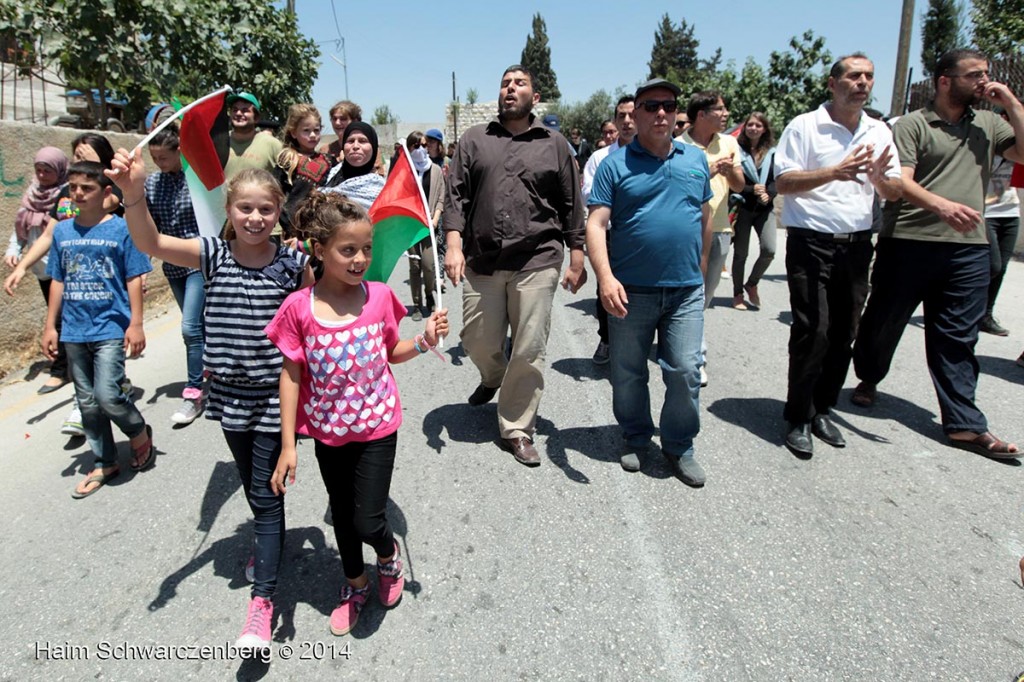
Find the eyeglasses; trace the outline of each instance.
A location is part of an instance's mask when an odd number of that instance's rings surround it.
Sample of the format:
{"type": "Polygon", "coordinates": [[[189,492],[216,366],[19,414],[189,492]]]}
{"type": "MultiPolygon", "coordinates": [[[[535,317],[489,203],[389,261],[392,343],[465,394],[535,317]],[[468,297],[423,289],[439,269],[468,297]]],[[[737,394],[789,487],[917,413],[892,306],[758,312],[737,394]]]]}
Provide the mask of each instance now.
{"type": "Polygon", "coordinates": [[[688,121],[682,120],[679,120],[675,121],[675,127],[683,127],[688,124],[688,121]]]}
{"type": "Polygon", "coordinates": [[[662,109],[667,113],[674,113],[678,107],[678,102],[674,99],[670,99],[666,100],[645,100],[637,104],[649,113],[655,113],[662,109]]]}
{"type": "Polygon", "coordinates": [[[990,72],[987,70],[978,70],[962,74],[948,74],[948,77],[953,78],[961,78],[976,81],[984,78],[986,79],[990,77],[990,72]]]}

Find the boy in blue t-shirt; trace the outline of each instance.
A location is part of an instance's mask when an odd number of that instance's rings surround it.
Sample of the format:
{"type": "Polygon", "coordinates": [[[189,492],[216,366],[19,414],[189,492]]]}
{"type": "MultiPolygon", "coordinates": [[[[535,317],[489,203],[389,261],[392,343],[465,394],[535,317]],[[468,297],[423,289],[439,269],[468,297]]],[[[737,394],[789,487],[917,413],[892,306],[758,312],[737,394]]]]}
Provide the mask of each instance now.
{"type": "Polygon", "coordinates": [[[138,356],[144,349],[142,275],[152,270],[149,259],[135,248],[123,218],[106,213],[102,202],[113,191],[100,163],[90,162],[73,163],[68,172],[69,194],[80,212],[76,217],[59,222],[55,229],[46,272],[53,278],[42,348],[47,357],[56,356],[58,337],[56,322],[59,314],[63,325],[58,339],[65,344],[86,438],[97,459],[93,471],[77,485],[71,496],[77,499],[88,497],[120,473],[110,421],[114,422],[130,440],[133,456],[129,466],[138,472],[149,468],[155,461],[151,429],[120,385],[125,381],[125,355],[138,356]]]}

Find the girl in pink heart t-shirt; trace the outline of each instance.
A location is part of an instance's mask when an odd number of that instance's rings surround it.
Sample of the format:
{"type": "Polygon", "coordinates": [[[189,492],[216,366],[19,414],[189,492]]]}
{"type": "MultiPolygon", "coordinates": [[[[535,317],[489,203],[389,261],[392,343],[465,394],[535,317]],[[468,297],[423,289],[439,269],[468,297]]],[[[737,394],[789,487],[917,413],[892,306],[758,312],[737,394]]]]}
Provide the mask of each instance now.
{"type": "Polygon", "coordinates": [[[377,556],[377,590],[381,603],[387,608],[399,602],[404,585],[398,547],[385,515],[402,415],[397,386],[389,364],[408,360],[430,350],[448,331],[446,310],[435,311],[426,321],[424,332],[413,339],[401,340],[397,325],[406,310],[387,284],[362,280],[372,259],[373,229],[364,209],[341,195],[313,192],[295,213],[295,226],[324,265],[324,275],[314,287],[296,292],[287,297],[265,333],[284,355],[280,385],[282,450],[270,484],[276,495],[284,494],[287,482],[294,482],[297,464],[296,433],[312,437],[321,475],[329,496],[336,539],[345,574],[338,605],[331,614],[330,628],[336,636],[351,632],[371,590],[362,557],[362,543],[371,544],[377,556]]]}

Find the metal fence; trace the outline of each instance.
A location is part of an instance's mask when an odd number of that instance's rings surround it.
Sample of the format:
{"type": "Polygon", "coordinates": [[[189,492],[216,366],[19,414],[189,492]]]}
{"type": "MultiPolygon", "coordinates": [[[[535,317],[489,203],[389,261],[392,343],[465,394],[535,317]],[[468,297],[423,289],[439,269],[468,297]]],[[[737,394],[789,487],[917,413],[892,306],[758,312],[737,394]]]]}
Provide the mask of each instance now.
{"type": "MultiPolygon", "coordinates": [[[[1018,98],[1024,96],[1024,57],[1020,56],[990,61],[991,79],[1006,84],[1018,98]]],[[[931,78],[911,84],[907,111],[913,111],[922,107],[933,99],[934,95],[933,80],[931,78]]],[[[983,101],[978,108],[992,109],[991,105],[983,101]]]]}

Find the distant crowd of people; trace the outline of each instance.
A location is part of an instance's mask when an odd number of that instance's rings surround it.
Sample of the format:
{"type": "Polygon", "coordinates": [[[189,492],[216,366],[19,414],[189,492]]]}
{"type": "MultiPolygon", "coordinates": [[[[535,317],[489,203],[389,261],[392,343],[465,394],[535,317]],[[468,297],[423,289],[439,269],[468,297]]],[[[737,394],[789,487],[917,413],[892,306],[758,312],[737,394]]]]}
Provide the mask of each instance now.
{"type": "Polygon", "coordinates": [[[220,424],[256,523],[246,575],[253,585],[239,646],[268,647],[285,525],[283,498],[298,468],[296,438],[310,437],[330,504],[345,579],[329,627],[336,636],[351,632],[369,598],[372,584],[363,564],[362,543],[374,548],[376,593],[385,608],[399,603],[404,585],[402,561],[386,512],[403,410],[390,365],[431,352],[449,332],[447,310],[438,306],[443,276],[462,293],[461,344],[480,374],[468,404],[481,406],[497,398],[497,444],[527,467],[543,461],[534,438],[542,395],[554,295],[559,285],[575,294],[588,282],[587,260],[596,278],[598,343],[592,362],[609,367],[612,409],[622,437],[615,446],[623,470],[640,471],[659,437],[659,449],[683,483],[703,487],[707,474],[696,458],[700,389],[709,382],[704,319],[724,272],[732,277],[731,307],[754,311],[762,306],[759,284],[776,253],[776,213],[786,231],[786,267],[791,313],[784,443],[798,458],[812,457],[816,439],[836,448],[847,442],[831,416],[852,364],[858,379],[851,401],[867,409],[875,404],[905,327],[923,302],[926,354],[947,445],[992,458],[1020,458],[1018,446],[994,436],[975,398],[979,369],[975,348],[979,331],[1007,335],[994,316],[995,301],[1019,230],[1020,199],[1009,181],[1014,163],[1024,162],[1024,108],[1007,86],[991,80],[985,55],[958,49],[937,60],[934,102],[889,124],[864,113],[874,82],[874,65],[862,52],[838,58],[828,76],[829,102],[788,122],[779,136],[765,113],[747,112],[734,136],[726,132],[731,113],[721,92],[697,91],[680,107],[681,84],[654,78],[619,100],[593,148],[574,127],[563,137],[557,117],[533,115],[540,98],[529,69],[515,64],[502,72],[496,119],[468,129],[446,155],[441,130],[413,131],[395,151],[405,148],[435,233],[408,251],[411,309],[387,285],[363,279],[374,253],[368,210],[386,183],[377,133],[353,102],[341,101],[329,111],[337,141],[321,145],[321,117],[313,104],[293,104],[279,138],[259,132],[260,100],[248,91],[227,96],[225,114],[230,122],[226,228],[220,237],[200,234],[173,126],[151,139],[148,150],[158,171],[147,176],[142,158],[91,132],[74,139],[71,159],[54,147],[40,149],[7,252],[9,294],[31,269],[39,281],[47,311],[41,349],[53,362],[40,394],[74,383],[76,406],[61,430],[85,437],[96,461],[72,492],[74,498],[91,497],[120,472],[111,422],[130,440],[130,469],[143,472],[154,464],[153,429],[134,403],[124,361],[145,349],[142,303],[151,256],[159,258],[181,313],[187,377],[172,423],[189,424],[202,414],[220,424]],[[666,390],[657,429],[651,407],[648,357],[654,343],[666,390]],[[413,338],[401,338],[398,322],[407,315],[424,326],[413,338]],[[751,232],[758,236],[759,252],[747,272],[751,232]]]}

